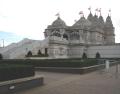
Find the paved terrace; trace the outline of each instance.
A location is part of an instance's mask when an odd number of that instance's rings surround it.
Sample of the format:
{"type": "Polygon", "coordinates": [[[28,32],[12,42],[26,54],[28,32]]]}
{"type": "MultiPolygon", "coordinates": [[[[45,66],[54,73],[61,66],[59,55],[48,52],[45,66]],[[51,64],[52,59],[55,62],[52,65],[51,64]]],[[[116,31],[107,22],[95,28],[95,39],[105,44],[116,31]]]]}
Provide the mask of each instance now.
{"type": "Polygon", "coordinates": [[[117,78],[116,75],[116,66],[110,68],[110,70],[106,71],[107,70],[98,71],[83,75],[75,74],[60,73],[44,72],[37,71],[36,74],[37,75],[44,75],[45,79],[44,85],[39,87],[27,90],[22,92],[16,93],[14,94],[120,94],[120,64],[119,67],[119,73],[117,78]]]}

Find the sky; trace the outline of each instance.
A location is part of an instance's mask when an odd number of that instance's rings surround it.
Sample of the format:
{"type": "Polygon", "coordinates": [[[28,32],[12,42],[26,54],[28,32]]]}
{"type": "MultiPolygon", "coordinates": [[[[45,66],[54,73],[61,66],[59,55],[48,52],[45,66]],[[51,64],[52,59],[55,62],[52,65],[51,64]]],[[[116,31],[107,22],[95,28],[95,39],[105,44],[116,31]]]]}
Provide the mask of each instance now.
{"type": "Polygon", "coordinates": [[[75,23],[75,20],[79,20],[80,17],[79,12],[82,11],[87,19],[89,12],[88,8],[91,7],[91,10],[94,15],[95,13],[95,9],[97,8],[101,8],[101,12],[104,19],[105,20],[108,15],[108,10],[111,9],[111,17],[113,21],[113,24],[115,28],[116,42],[119,43],[120,43],[120,14],[119,10],[120,8],[119,1],[117,0],[0,0],[0,45],[2,45],[2,41],[4,38],[5,44],[6,45],[7,45],[13,42],[17,42],[23,39],[23,38],[27,38],[37,40],[43,40],[44,38],[44,31],[47,27],[49,25],[58,17],[54,16],[58,13],[60,14],[61,19],[63,19],[69,27],[75,23]]]}
{"type": "Polygon", "coordinates": [[[16,43],[24,38],[24,37],[14,34],[16,33],[6,32],[0,31],[0,47],[2,47],[10,44],[11,43],[16,43]],[[3,44],[3,42],[4,42],[4,43],[3,44]]]}

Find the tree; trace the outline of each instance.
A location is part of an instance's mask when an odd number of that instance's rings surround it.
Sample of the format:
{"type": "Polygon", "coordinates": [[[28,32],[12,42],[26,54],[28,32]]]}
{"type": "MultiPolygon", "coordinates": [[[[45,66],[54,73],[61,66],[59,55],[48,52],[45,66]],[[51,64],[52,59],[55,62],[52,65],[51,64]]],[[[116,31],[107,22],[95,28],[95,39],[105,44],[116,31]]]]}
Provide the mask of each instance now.
{"type": "Polygon", "coordinates": [[[87,54],[84,52],[82,56],[82,59],[87,59],[87,54]]]}
{"type": "Polygon", "coordinates": [[[0,52],[0,60],[4,59],[3,58],[3,56],[0,52]]]}
{"type": "Polygon", "coordinates": [[[101,57],[99,52],[98,51],[96,54],[96,59],[102,58],[101,57]]]}
{"type": "Polygon", "coordinates": [[[32,56],[32,52],[30,51],[29,50],[26,56],[28,57],[32,56]]]}

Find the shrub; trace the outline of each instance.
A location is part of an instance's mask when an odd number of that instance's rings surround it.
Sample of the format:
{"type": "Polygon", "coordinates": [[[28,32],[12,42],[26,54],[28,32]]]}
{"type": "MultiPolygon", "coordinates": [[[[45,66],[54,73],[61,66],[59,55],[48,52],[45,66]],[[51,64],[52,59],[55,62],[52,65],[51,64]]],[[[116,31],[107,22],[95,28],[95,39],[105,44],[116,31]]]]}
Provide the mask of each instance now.
{"type": "Polygon", "coordinates": [[[87,55],[88,54],[84,53],[83,52],[82,59],[87,59],[87,55]]]}
{"type": "Polygon", "coordinates": [[[102,58],[101,57],[99,52],[98,51],[96,54],[96,59],[102,58]]]}
{"type": "Polygon", "coordinates": [[[39,49],[37,55],[42,55],[42,54],[40,50],[39,49]]]}
{"type": "Polygon", "coordinates": [[[45,54],[42,54],[40,50],[38,50],[38,54],[37,55],[33,55],[33,57],[48,57],[47,48],[45,48],[46,50],[45,49],[45,54]]]}
{"type": "Polygon", "coordinates": [[[32,52],[30,51],[29,50],[26,56],[27,57],[31,57],[32,56],[32,52]]]}
{"type": "Polygon", "coordinates": [[[3,58],[2,54],[0,52],[0,60],[4,59],[3,58]]]}

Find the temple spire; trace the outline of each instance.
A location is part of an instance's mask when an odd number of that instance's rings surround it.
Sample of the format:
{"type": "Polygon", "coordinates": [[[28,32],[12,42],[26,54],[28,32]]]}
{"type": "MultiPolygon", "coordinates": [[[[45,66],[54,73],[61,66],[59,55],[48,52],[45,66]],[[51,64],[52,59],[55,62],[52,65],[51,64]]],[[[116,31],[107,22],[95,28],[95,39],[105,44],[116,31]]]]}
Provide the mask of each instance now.
{"type": "Polygon", "coordinates": [[[104,20],[101,13],[101,7],[99,10],[99,27],[103,29],[104,27],[104,20]]]}
{"type": "Polygon", "coordinates": [[[93,16],[91,11],[91,7],[88,8],[88,9],[90,12],[87,18],[88,20],[92,22],[93,20],[93,16]]]}

